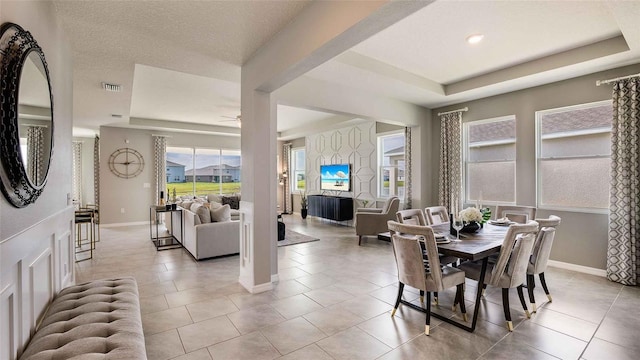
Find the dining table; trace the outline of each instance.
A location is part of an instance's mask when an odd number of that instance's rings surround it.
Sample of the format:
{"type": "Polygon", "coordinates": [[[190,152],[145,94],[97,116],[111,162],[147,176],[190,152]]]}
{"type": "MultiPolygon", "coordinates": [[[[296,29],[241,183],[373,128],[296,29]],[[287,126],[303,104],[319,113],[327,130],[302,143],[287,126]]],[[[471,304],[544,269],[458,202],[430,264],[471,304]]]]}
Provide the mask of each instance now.
{"type": "MultiPolygon", "coordinates": [[[[470,326],[435,312],[431,312],[431,315],[443,321],[467,331],[471,332],[475,331],[477,323],[483,288],[484,279],[485,279],[488,266],[488,260],[491,255],[499,253],[509,226],[501,226],[485,223],[481,229],[474,233],[460,233],[460,241],[456,241],[456,236],[450,234],[450,222],[440,224],[431,226],[437,238],[445,237],[449,242],[443,243],[437,242],[439,253],[446,256],[452,256],[469,261],[481,261],[481,270],[477,290],[472,321],[470,326]]],[[[424,312],[427,310],[405,300],[401,300],[401,303],[417,310],[424,312]]]]}

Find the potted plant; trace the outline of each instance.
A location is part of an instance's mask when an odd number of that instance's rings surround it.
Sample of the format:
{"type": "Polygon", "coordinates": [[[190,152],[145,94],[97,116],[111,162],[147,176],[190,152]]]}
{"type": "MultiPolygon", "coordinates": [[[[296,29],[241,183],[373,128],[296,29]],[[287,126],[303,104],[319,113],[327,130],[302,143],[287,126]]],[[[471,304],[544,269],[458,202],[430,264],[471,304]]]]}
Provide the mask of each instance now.
{"type": "Polygon", "coordinates": [[[301,206],[301,215],[303,219],[307,219],[306,218],[308,214],[308,201],[307,197],[306,192],[302,191],[300,193],[301,198],[300,202],[301,206]]]}

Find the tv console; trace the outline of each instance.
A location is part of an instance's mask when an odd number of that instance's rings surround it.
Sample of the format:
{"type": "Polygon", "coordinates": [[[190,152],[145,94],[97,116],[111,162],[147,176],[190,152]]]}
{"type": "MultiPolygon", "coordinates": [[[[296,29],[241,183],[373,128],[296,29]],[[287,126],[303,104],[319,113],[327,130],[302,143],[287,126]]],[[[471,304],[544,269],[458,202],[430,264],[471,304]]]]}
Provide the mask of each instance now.
{"type": "Polygon", "coordinates": [[[353,220],[353,199],[351,198],[334,196],[316,195],[308,195],[308,215],[319,217],[337,221],[353,220]]]}

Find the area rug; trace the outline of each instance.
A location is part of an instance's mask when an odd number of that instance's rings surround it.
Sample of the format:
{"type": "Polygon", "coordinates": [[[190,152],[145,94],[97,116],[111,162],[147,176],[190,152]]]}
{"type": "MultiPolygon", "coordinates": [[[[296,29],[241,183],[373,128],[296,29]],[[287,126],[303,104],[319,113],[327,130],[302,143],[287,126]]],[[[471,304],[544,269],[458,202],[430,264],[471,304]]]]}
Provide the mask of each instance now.
{"type": "Polygon", "coordinates": [[[294,231],[285,228],[285,239],[278,242],[278,246],[285,246],[315,241],[319,241],[319,239],[310,236],[304,235],[294,231]]]}

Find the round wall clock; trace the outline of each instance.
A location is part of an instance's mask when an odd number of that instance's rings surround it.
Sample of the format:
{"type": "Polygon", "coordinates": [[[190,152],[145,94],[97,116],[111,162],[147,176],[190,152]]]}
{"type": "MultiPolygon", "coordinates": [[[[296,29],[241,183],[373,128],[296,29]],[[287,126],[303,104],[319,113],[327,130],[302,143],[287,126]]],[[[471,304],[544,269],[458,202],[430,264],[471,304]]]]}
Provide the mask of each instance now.
{"type": "Polygon", "coordinates": [[[120,148],[112,153],[109,159],[109,167],[112,173],[117,176],[123,178],[132,178],[140,174],[144,168],[144,160],[141,154],[136,150],[129,148],[120,148]]]}

